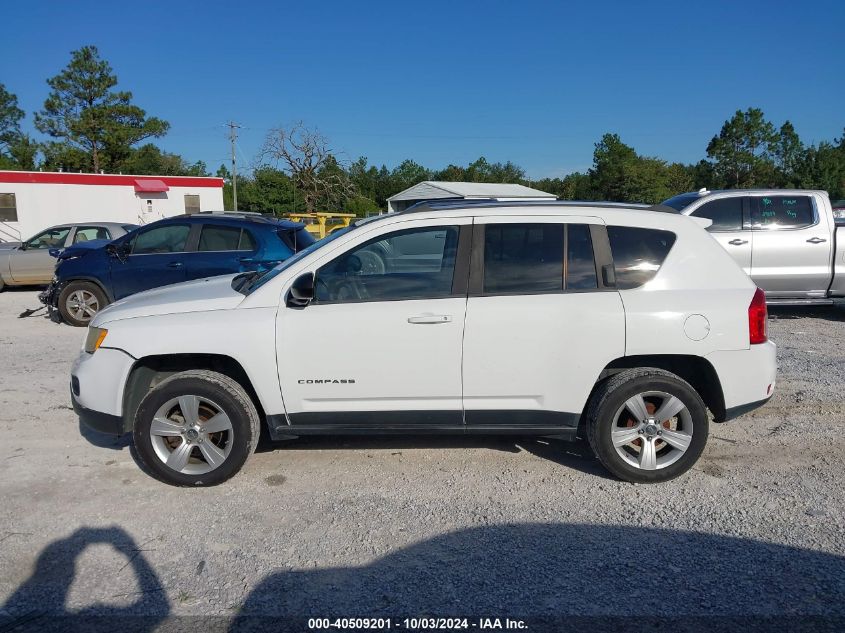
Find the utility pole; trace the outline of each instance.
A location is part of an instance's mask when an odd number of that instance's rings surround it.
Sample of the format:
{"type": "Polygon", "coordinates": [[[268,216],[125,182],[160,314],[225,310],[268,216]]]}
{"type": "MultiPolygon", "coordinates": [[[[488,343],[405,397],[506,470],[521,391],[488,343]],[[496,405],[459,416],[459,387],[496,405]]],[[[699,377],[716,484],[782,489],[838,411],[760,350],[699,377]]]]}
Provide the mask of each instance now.
{"type": "Polygon", "coordinates": [[[230,127],[231,154],[232,166],[233,203],[233,211],[238,211],[237,192],[237,182],[236,159],[236,150],[235,143],[237,138],[237,134],[236,130],[240,128],[240,126],[231,120],[227,125],[230,127]]]}

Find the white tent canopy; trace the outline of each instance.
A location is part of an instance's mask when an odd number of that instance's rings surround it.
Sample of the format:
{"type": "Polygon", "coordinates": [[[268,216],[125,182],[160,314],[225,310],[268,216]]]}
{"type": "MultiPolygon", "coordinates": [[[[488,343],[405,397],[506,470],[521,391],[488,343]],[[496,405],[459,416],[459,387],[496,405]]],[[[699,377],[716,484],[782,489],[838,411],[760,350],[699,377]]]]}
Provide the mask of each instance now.
{"type": "Polygon", "coordinates": [[[387,199],[388,212],[401,211],[417,203],[430,200],[462,200],[482,199],[511,200],[540,199],[553,200],[557,198],[553,195],[536,189],[517,184],[498,183],[449,182],[438,181],[424,181],[392,196],[387,199]]]}

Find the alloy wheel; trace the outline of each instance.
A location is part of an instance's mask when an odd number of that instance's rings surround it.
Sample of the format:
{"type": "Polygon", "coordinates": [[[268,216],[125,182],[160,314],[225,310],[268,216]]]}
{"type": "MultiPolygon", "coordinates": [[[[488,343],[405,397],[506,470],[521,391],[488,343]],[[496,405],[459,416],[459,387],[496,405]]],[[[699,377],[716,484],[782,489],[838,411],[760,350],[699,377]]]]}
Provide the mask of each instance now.
{"type": "Polygon", "coordinates": [[[196,475],[206,474],[214,470],[224,462],[232,450],[234,435],[232,423],[229,417],[218,404],[206,398],[194,395],[184,395],[167,401],[157,410],[150,427],[150,437],[155,454],[170,469],[183,474],[196,475]]]}
{"type": "Polygon", "coordinates": [[[618,409],[614,417],[611,432],[612,443],[618,455],[630,465],[643,470],[658,470],[671,465],[681,458],[689,447],[692,440],[693,430],[692,417],[687,407],[679,397],[661,391],[649,391],[632,396],[618,409]]]}

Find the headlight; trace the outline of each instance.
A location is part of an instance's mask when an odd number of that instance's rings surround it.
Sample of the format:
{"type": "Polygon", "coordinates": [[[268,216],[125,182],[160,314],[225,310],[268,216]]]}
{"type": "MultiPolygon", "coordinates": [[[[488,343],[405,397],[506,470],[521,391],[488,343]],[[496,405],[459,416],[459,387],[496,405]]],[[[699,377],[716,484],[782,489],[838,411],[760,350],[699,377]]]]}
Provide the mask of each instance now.
{"type": "Polygon", "coordinates": [[[84,346],[84,352],[92,354],[101,346],[109,330],[95,327],[89,327],[84,346]]]}

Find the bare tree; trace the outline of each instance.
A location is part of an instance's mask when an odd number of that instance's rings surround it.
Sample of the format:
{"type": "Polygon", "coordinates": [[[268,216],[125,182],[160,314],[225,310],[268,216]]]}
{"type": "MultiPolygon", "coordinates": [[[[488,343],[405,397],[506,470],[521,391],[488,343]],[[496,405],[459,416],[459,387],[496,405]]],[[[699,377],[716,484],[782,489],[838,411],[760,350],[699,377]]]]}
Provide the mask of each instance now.
{"type": "Polygon", "coordinates": [[[296,189],[303,195],[307,212],[316,212],[320,203],[340,206],[345,199],[354,194],[354,187],[347,175],[338,162],[329,145],[328,139],[316,129],[307,128],[301,121],[287,128],[276,128],[269,131],[261,152],[262,160],[280,168],[290,176],[296,189]]]}

